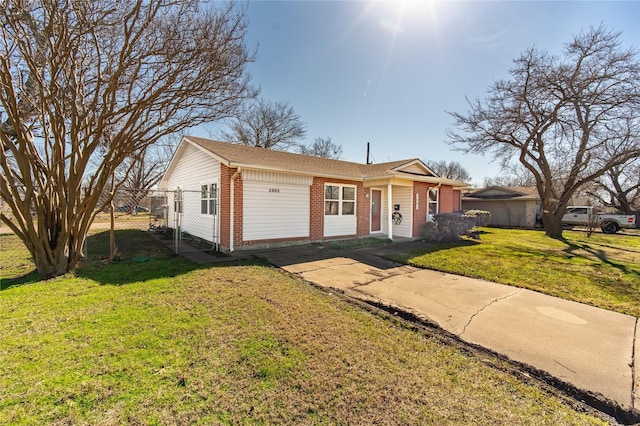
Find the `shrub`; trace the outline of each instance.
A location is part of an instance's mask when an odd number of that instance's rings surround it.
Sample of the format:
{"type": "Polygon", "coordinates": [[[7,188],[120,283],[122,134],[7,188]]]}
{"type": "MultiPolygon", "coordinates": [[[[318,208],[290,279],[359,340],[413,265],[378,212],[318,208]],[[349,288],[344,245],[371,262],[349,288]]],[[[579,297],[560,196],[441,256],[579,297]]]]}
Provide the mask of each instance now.
{"type": "Polygon", "coordinates": [[[490,223],[491,219],[491,214],[489,211],[477,210],[464,210],[464,216],[473,217],[475,221],[475,226],[486,226],[490,223]]]}
{"type": "Polygon", "coordinates": [[[484,218],[484,215],[467,215],[460,212],[439,214],[434,215],[434,221],[426,223],[423,229],[422,236],[425,240],[441,242],[457,241],[470,230],[476,226],[481,217],[484,218]]]}

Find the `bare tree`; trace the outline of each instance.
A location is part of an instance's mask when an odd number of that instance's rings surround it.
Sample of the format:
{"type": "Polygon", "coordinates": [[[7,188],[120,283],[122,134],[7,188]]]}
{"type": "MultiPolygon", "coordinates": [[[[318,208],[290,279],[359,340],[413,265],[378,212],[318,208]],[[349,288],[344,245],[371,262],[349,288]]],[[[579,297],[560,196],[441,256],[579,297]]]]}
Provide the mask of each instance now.
{"type": "Polygon", "coordinates": [[[300,143],[299,148],[301,154],[316,156],[323,158],[338,159],[341,157],[343,149],[341,145],[333,143],[330,137],[325,138],[317,137],[309,147],[300,143]]]}
{"type": "Polygon", "coordinates": [[[222,132],[221,139],[233,143],[286,151],[296,146],[298,140],[302,139],[306,134],[305,124],[288,103],[284,102],[270,102],[263,99],[259,99],[253,103],[241,114],[229,121],[229,130],[222,132]]]}
{"type": "MultiPolygon", "coordinates": [[[[92,221],[109,200],[100,201],[105,188],[117,188],[124,183],[115,172],[127,158],[134,158],[164,136],[204,123],[233,116],[246,97],[254,95],[246,73],[246,66],[255,56],[245,46],[246,23],[245,10],[230,4],[208,3],[204,7],[196,0],[120,1],[114,0],[32,1],[6,0],[0,13],[0,113],[4,122],[0,130],[0,194],[12,210],[14,219],[1,218],[27,246],[41,275],[49,277],[73,271],[82,257],[82,248],[92,221]]],[[[132,162],[123,176],[134,168],[132,162]]]]}
{"type": "Polygon", "coordinates": [[[122,182],[121,189],[127,192],[145,194],[140,198],[143,198],[156,186],[163,176],[168,165],[178,144],[179,140],[175,135],[168,135],[168,137],[124,160],[116,172],[119,181],[122,182]]]}
{"type": "Polygon", "coordinates": [[[608,170],[605,175],[601,177],[587,188],[586,193],[591,196],[596,198],[599,202],[605,206],[611,207],[626,214],[635,214],[638,218],[640,211],[640,159],[637,158],[622,166],[617,166],[608,170]]]}
{"type": "Polygon", "coordinates": [[[542,205],[542,218],[546,234],[554,238],[562,238],[562,216],[573,195],[585,184],[602,176],[608,171],[640,155],[640,66],[637,50],[621,48],[620,34],[610,32],[601,27],[576,36],[565,48],[563,58],[553,57],[546,52],[531,48],[514,61],[515,65],[510,71],[511,79],[496,81],[488,91],[488,98],[483,102],[477,100],[469,103],[471,109],[466,114],[450,113],[461,133],[449,132],[452,143],[460,149],[482,154],[491,153],[504,163],[516,158],[533,175],[542,205]]]}
{"type": "Polygon", "coordinates": [[[468,172],[459,162],[453,161],[448,162],[444,160],[434,161],[436,160],[432,160],[425,163],[430,169],[436,173],[441,177],[461,181],[470,181],[471,177],[468,172]]]}
{"type": "Polygon", "coordinates": [[[531,186],[535,186],[535,179],[531,173],[519,163],[515,164],[510,164],[503,167],[501,175],[484,179],[484,187],[494,186],[513,187],[519,186],[522,187],[531,186]]]}

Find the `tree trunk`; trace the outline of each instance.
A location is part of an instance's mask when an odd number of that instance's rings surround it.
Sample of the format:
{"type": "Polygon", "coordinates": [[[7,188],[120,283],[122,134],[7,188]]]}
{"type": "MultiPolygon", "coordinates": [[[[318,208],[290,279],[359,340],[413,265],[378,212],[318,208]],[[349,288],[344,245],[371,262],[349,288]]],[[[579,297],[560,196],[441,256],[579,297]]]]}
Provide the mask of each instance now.
{"type": "Polygon", "coordinates": [[[551,213],[543,213],[542,218],[543,222],[546,236],[556,239],[562,239],[563,237],[562,216],[557,216],[551,213]]]}
{"type": "Polygon", "coordinates": [[[36,246],[34,249],[34,261],[38,274],[47,279],[66,274],[68,272],[70,272],[70,257],[68,241],[64,242],[59,239],[57,243],[64,243],[60,245],[52,247],[47,238],[32,238],[31,240],[36,246]]]}
{"type": "Polygon", "coordinates": [[[30,228],[24,236],[23,241],[32,255],[37,271],[43,278],[47,279],[73,272],[84,255],[83,248],[86,235],[86,230],[83,224],[87,218],[82,214],[72,217],[69,225],[59,217],[57,209],[53,209],[54,213],[50,213],[41,207],[36,210],[37,218],[35,222],[36,226],[30,228]]]}
{"type": "Polygon", "coordinates": [[[110,204],[110,228],[109,232],[110,242],[110,253],[109,260],[112,261],[120,258],[120,254],[116,243],[115,234],[115,218],[114,211],[115,209],[113,201],[110,204]]]}

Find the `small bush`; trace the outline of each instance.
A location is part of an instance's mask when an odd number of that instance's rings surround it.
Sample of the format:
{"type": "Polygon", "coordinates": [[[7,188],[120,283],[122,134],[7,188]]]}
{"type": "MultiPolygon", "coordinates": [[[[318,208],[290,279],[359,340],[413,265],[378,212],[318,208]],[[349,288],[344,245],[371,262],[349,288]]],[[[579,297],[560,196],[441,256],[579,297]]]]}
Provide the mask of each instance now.
{"type": "Polygon", "coordinates": [[[477,210],[464,210],[464,216],[473,217],[475,221],[475,226],[477,227],[482,226],[486,226],[490,223],[491,219],[491,214],[489,211],[477,210]]]}
{"type": "Polygon", "coordinates": [[[439,214],[434,215],[434,221],[426,223],[423,229],[422,237],[426,240],[432,241],[443,242],[457,241],[470,230],[474,227],[481,216],[467,215],[460,212],[439,214]]]}

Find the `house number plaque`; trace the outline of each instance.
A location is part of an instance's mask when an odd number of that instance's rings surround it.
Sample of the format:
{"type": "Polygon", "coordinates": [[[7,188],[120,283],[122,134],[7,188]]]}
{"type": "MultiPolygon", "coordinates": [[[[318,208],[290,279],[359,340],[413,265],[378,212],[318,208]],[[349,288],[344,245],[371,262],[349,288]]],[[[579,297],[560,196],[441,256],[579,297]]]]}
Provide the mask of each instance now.
{"type": "Polygon", "coordinates": [[[269,193],[279,193],[280,191],[280,189],[278,188],[269,188],[269,193]]]}

